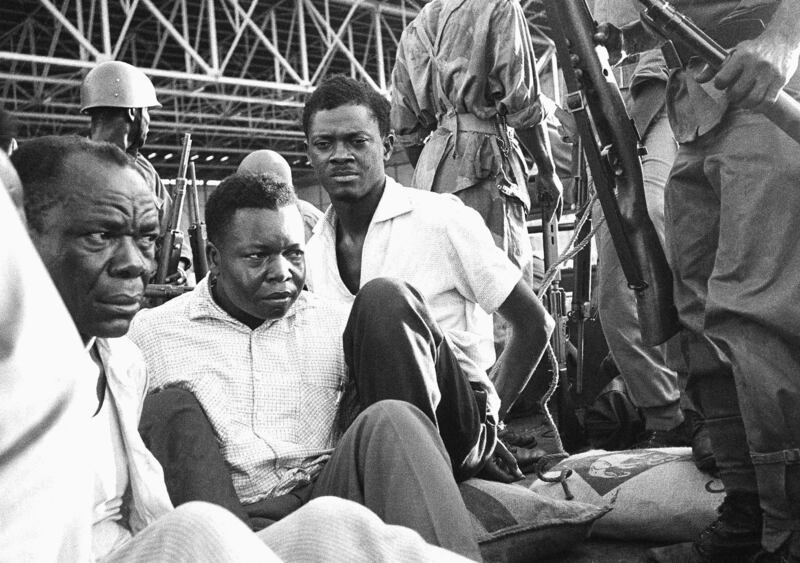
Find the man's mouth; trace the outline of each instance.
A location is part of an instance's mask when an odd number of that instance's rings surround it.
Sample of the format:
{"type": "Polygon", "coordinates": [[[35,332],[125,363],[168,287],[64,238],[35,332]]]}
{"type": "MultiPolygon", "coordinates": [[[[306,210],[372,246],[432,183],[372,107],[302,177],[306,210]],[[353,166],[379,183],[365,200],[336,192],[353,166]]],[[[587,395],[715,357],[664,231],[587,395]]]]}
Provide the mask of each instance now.
{"type": "Polygon", "coordinates": [[[107,296],[97,300],[102,308],[125,314],[135,314],[140,309],[143,295],[141,294],[115,294],[117,295],[107,296]]]}
{"type": "Polygon", "coordinates": [[[331,177],[340,182],[347,182],[356,180],[358,178],[358,174],[353,171],[339,171],[331,174],[331,177]]]}
{"type": "Polygon", "coordinates": [[[143,296],[141,293],[134,293],[130,294],[126,293],[127,294],[118,294],[104,297],[97,300],[105,304],[114,305],[127,305],[140,304],[143,296]]]}
{"type": "Polygon", "coordinates": [[[285,291],[279,292],[274,292],[264,297],[263,299],[274,303],[283,303],[291,301],[295,296],[293,292],[285,291]]]}

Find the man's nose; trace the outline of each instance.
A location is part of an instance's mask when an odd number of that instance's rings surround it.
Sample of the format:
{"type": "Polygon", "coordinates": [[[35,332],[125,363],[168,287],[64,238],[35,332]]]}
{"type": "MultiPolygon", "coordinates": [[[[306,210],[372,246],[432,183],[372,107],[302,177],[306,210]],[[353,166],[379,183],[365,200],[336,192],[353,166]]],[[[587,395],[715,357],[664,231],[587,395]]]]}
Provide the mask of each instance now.
{"type": "Polygon", "coordinates": [[[270,261],[267,268],[266,279],[272,283],[280,283],[288,281],[292,279],[292,272],[291,263],[284,256],[280,255],[270,261]]]}
{"type": "Polygon", "coordinates": [[[331,160],[336,161],[342,161],[351,159],[352,155],[347,144],[339,142],[334,144],[332,153],[331,160]]]}
{"type": "Polygon", "coordinates": [[[135,278],[142,277],[146,272],[150,272],[153,268],[153,261],[136,243],[132,237],[122,237],[116,249],[110,265],[110,273],[116,277],[131,278],[135,278]]]}

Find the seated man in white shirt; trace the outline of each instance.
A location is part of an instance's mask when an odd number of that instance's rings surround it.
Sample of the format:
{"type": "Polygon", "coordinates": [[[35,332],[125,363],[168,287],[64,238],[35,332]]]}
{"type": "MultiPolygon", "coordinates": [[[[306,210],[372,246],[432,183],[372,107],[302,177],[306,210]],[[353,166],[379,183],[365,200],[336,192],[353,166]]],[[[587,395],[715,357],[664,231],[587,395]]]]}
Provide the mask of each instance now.
{"type": "MultiPolygon", "coordinates": [[[[446,336],[441,354],[450,354],[458,361],[451,367],[460,373],[450,381],[467,380],[486,394],[488,406],[470,423],[468,393],[443,392],[434,417],[441,427],[453,420],[453,427],[442,435],[458,477],[470,475],[485,465],[495,474],[495,424],[501,422],[529,380],[544,351],[555,324],[504,252],[497,248],[480,215],[454,197],[403,187],[385,174],[385,163],[391,155],[394,139],[389,129],[389,102],[365,84],[343,76],[335,76],[321,83],[307,101],[302,118],[309,160],[332,203],[323,220],[318,223],[307,248],[308,286],[316,294],[348,303],[360,301],[369,281],[388,276],[407,282],[423,295],[439,328],[446,336]],[[491,316],[496,311],[510,324],[512,334],[501,356],[495,361],[491,316]]],[[[380,373],[381,358],[372,358],[375,373],[380,373]]],[[[508,456],[501,442],[496,449],[508,456]]]]}
{"type": "Polygon", "coordinates": [[[439,394],[432,351],[441,343],[441,335],[430,333],[423,301],[407,291],[405,308],[348,307],[304,291],[304,228],[293,189],[264,175],[234,175],[225,179],[212,193],[206,205],[210,275],[191,292],[136,316],[130,335],[143,351],[154,393],[146,400],[142,429],[146,442],[165,468],[173,499],[221,502],[222,494],[209,496],[204,475],[215,468],[209,457],[196,457],[201,438],[196,424],[186,412],[192,408],[184,393],[191,392],[209,420],[246,519],[255,528],[277,519],[320,495],[334,495],[364,504],[386,522],[413,528],[429,542],[478,560],[480,556],[470,518],[451,473],[450,460],[437,431],[428,415],[439,394]],[[383,373],[414,392],[419,401],[386,400],[366,385],[374,374],[353,361],[347,371],[345,358],[362,353],[387,357],[383,373]],[[347,328],[355,336],[343,351],[342,336],[347,321],[363,317],[378,319],[386,315],[393,334],[379,341],[363,330],[347,328]],[[398,354],[415,346],[416,353],[398,354]]]}
{"type": "Polygon", "coordinates": [[[0,552],[4,561],[88,561],[90,557],[91,496],[92,492],[86,443],[80,439],[88,431],[88,419],[79,399],[78,373],[86,361],[78,335],[56,291],[27,236],[22,221],[22,189],[15,171],[4,152],[0,151],[0,240],[5,241],[0,247],[0,347],[0,487],[3,493],[0,497],[0,552]],[[42,514],[47,514],[47,525],[42,524],[42,514]]]}
{"type": "MultiPolygon", "coordinates": [[[[70,499],[75,519],[63,536],[79,543],[56,552],[77,559],[88,557],[80,525],[91,526],[91,553],[98,561],[242,561],[317,560],[334,548],[346,558],[380,559],[395,548],[406,557],[432,560],[453,555],[428,545],[412,531],[385,525],[360,506],[337,499],[319,499],[276,526],[255,535],[229,512],[208,503],[190,503],[173,510],[164,483],[161,468],[139,438],[137,427],[147,383],[143,360],[137,347],[124,337],[134,314],[139,310],[145,286],[154,266],[154,245],[159,228],[156,208],[144,180],[129,157],[113,145],[94,142],[77,137],[45,137],[24,143],[12,159],[20,174],[29,233],[78,333],[70,332],[57,317],[51,327],[61,331],[66,352],[64,368],[78,370],[67,375],[79,389],[73,394],[64,394],[64,406],[55,409],[39,428],[58,423],[59,415],[82,411],[89,425],[88,458],[80,447],[71,454],[82,456],[94,483],[93,489],[76,480],[75,491],[60,498],[70,499]],[[81,355],[79,336],[87,350],[81,355]]],[[[27,441],[38,446],[10,447],[0,438],[2,490],[11,490],[21,484],[5,482],[5,477],[17,474],[30,456],[47,444],[31,435],[27,441]]],[[[36,539],[29,529],[49,524],[33,517],[27,524],[15,520],[13,527],[21,544],[36,539]]],[[[17,300],[25,296],[12,260],[11,284],[3,294],[17,300]]],[[[11,404],[29,404],[31,390],[16,384],[11,404]]],[[[25,341],[12,331],[12,351],[19,352],[25,341]]],[[[16,545],[9,553],[37,553],[25,545],[16,545]]],[[[14,381],[3,377],[0,387],[4,397],[14,381]]],[[[24,328],[29,319],[2,318],[24,328]]],[[[49,476],[43,471],[37,487],[48,487],[49,476]]],[[[3,226],[18,217],[3,211],[3,226]]],[[[52,308],[52,316],[64,315],[63,308],[52,308]]],[[[27,315],[28,306],[14,313],[27,315]]],[[[71,439],[86,440],[83,433],[71,439]]],[[[23,240],[19,251],[27,250],[23,240]]],[[[25,368],[18,362],[11,367],[25,368]]]]}

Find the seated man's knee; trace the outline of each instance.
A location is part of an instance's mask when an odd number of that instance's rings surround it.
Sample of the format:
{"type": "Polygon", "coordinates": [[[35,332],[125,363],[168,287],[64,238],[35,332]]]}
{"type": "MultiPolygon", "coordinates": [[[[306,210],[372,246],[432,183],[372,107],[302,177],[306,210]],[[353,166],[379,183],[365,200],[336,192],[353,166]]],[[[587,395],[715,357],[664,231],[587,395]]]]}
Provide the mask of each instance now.
{"type": "Polygon", "coordinates": [[[301,510],[295,513],[295,519],[302,519],[303,525],[310,529],[321,529],[329,527],[332,522],[339,522],[342,518],[346,517],[351,520],[373,515],[373,513],[357,503],[339,497],[331,496],[322,496],[309,501],[301,510]]]}
{"type": "Polygon", "coordinates": [[[210,503],[194,501],[182,505],[158,520],[154,525],[158,531],[170,539],[169,550],[173,552],[179,552],[186,556],[185,560],[232,561],[255,560],[250,557],[256,557],[260,560],[270,553],[254,533],[228,510],[210,503]]]}
{"type": "Polygon", "coordinates": [[[234,523],[238,525],[241,522],[227,510],[217,505],[211,503],[200,501],[191,501],[176,507],[174,511],[170,513],[170,517],[183,521],[191,523],[192,526],[207,527],[212,527],[216,524],[223,525],[227,523],[234,523]]]}
{"type": "Polygon", "coordinates": [[[169,388],[150,394],[145,398],[139,429],[143,430],[159,423],[171,426],[175,423],[209,425],[208,420],[202,407],[194,395],[189,391],[177,388],[169,388]]]}
{"type": "Polygon", "coordinates": [[[410,436],[418,436],[422,434],[438,434],[433,424],[423,412],[417,407],[408,402],[400,400],[388,399],[376,402],[368,407],[356,418],[354,425],[363,428],[371,434],[400,436],[407,440],[410,436]]]}
{"type": "Polygon", "coordinates": [[[374,279],[361,286],[354,302],[354,307],[363,308],[369,308],[371,314],[384,317],[394,315],[396,311],[408,308],[409,304],[423,300],[418,291],[409,284],[401,280],[387,277],[374,279]]]}

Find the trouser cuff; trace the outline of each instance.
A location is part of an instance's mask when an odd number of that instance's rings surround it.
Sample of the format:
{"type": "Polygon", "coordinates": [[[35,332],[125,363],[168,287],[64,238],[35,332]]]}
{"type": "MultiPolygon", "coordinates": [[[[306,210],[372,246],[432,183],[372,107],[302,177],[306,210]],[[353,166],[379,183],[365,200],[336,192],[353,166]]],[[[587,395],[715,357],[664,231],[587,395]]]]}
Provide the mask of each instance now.
{"type": "Polygon", "coordinates": [[[764,530],[762,536],[762,544],[767,551],[774,552],[794,535],[793,541],[800,541],[800,449],[795,448],[770,452],[751,453],[751,455],[758,483],[760,503],[764,514],[764,530]]]}
{"type": "Polygon", "coordinates": [[[682,423],[684,419],[680,406],[680,401],[675,401],[666,405],[651,407],[642,407],[641,410],[645,418],[645,425],[648,430],[654,430],[665,431],[673,429],[682,423]]]}

